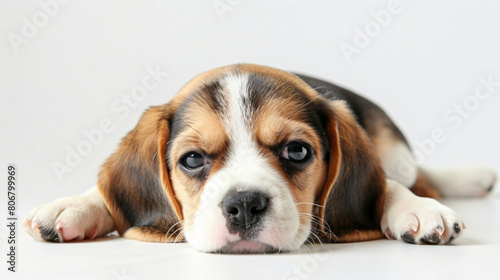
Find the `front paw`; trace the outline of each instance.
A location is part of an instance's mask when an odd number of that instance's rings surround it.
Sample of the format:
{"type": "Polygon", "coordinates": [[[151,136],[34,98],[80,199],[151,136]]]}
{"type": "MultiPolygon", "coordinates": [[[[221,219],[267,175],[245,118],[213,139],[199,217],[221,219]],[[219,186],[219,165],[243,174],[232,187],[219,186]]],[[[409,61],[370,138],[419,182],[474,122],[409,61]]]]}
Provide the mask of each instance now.
{"type": "Polygon", "coordinates": [[[34,208],[26,217],[23,223],[26,231],[37,240],[42,241],[51,241],[60,242],[95,238],[98,232],[98,228],[102,225],[96,215],[97,207],[87,199],[82,197],[73,197],[71,198],[62,198],[51,203],[34,208]]]}
{"type": "Polygon", "coordinates": [[[408,200],[403,200],[396,202],[389,207],[384,213],[381,224],[382,230],[387,238],[402,240],[409,243],[416,244],[446,244],[450,242],[461,235],[465,227],[458,215],[451,209],[441,204],[434,199],[418,197],[415,196],[408,200]]]}

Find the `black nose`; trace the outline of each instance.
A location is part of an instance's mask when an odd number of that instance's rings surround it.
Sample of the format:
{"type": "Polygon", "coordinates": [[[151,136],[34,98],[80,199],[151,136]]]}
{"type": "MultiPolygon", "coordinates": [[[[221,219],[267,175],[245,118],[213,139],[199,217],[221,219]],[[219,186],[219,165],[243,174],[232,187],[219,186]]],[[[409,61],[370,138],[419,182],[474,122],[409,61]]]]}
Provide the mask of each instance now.
{"type": "Polygon", "coordinates": [[[267,209],[267,201],[266,197],[263,193],[254,191],[245,191],[243,192],[229,192],[224,198],[222,202],[222,211],[228,221],[233,225],[243,227],[247,227],[258,222],[267,209]]]}

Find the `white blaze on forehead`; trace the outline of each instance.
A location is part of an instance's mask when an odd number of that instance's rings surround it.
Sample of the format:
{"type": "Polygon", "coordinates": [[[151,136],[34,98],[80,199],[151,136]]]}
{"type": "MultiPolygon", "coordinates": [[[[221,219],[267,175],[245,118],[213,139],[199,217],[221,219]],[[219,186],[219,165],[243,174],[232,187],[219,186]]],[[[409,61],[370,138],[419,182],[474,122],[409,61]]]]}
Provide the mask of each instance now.
{"type": "Polygon", "coordinates": [[[238,178],[242,184],[250,184],[259,179],[264,180],[269,180],[269,173],[262,174],[261,169],[265,167],[271,168],[261,154],[259,148],[251,131],[253,130],[252,123],[253,112],[249,103],[248,82],[248,74],[230,74],[222,79],[221,83],[227,104],[227,108],[223,115],[223,121],[229,134],[229,155],[225,165],[227,168],[240,170],[238,178]]]}
{"type": "Polygon", "coordinates": [[[250,135],[251,109],[245,104],[245,100],[248,100],[248,74],[231,74],[224,77],[221,82],[223,93],[226,98],[228,106],[223,115],[224,122],[229,135],[230,141],[234,143],[248,143],[253,142],[250,135]]]}

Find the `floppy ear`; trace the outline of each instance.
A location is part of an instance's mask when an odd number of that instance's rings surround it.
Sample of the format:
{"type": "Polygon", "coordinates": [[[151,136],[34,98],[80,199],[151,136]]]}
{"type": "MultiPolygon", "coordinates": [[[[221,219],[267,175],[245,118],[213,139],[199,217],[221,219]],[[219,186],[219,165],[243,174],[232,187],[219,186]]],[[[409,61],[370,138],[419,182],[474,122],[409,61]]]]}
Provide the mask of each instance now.
{"type": "Polygon", "coordinates": [[[153,242],[169,242],[182,240],[182,236],[176,236],[180,230],[180,223],[183,219],[179,203],[176,199],[168,174],[166,162],[166,154],[169,137],[169,127],[168,120],[171,114],[168,105],[149,108],[142,116],[137,126],[124,137],[116,152],[110,156],[101,168],[98,181],[98,187],[105,201],[107,208],[114,220],[116,228],[119,234],[130,238],[153,242]]]}
{"type": "Polygon", "coordinates": [[[359,241],[383,237],[380,231],[380,219],[382,214],[383,200],[386,182],[382,167],[375,155],[367,135],[358,123],[351,111],[343,101],[325,101],[328,103],[326,128],[329,145],[328,167],[325,185],[320,194],[319,202],[322,207],[319,210],[319,218],[323,222],[319,232],[324,233],[329,241],[359,241]]]}

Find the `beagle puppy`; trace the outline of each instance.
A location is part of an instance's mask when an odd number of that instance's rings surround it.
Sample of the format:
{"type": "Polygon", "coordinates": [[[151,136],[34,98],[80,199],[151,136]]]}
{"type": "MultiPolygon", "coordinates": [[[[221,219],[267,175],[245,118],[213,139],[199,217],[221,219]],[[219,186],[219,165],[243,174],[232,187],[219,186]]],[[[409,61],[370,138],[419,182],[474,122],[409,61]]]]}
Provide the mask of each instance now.
{"type": "Polygon", "coordinates": [[[168,104],[148,108],[135,128],[124,137],[118,148],[102,165],[96,186],[80,196],[62,199],[33,209],[23,222],[27,232],[38,240],[65,242],[99,237],[116,230],[121,236],[149,242],[187,242],[193,247],[204,252],[241,253],[259,253],[297,250],[305,242],[356,242],[386,237],[416,244],[446,244],[461,235],[465,226],[454,211],[435,200],[441,196],[485,196],[497,181],[495,172],[485,167],[469,166],[443,170],[432,170],[417,166],[408,143],[403,134],[383,110],[369,100],[328,82],[259,65],[236,64],[207,71],[190,80],[168,104]]]}

